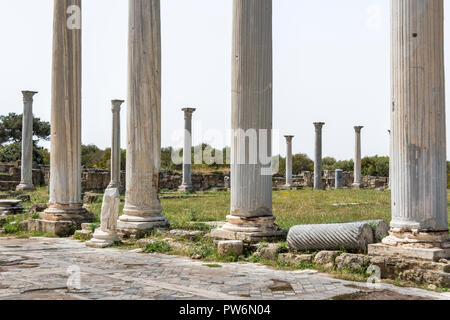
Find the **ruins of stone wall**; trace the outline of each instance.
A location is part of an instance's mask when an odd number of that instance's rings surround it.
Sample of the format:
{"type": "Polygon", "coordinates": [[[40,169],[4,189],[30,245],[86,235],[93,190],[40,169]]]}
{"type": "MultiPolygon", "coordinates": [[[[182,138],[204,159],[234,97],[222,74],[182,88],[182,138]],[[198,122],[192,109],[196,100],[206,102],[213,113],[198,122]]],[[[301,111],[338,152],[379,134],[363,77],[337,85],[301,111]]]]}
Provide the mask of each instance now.
{"type": "MultiPolygon", "coordinates": [[[[84,168],[82,171],[82,187],[83,191],[97,191],[102,192],[106,189],[110,182],[110,171],[106,170],[90,168],[84,168]]],[[[192,173],[192,183],[194,190],[209,190],[215,188],[230,188],[230,179],[229,174],[213,173],[192,173]]],[[[16,186],[20,183],[20,161],[12,163],[0,163],[0,191],[15,190],[16,186]]],[[[159,185],[160,190],[177,190],[182,183],[182,173],[161,170],[159,185]]],[[[49,166],[37,165],[33,165],[33,182],[35,186],[49,185],[49,180],[50,170],[49,166]]],[[[293,176],[293,187],[313,187],[314,183],[314,176],[312,172],[305,171],[298,175],[293,176]]],[[[382,188],[387,189],[389,184],[389,179],[385,177],[372,177],[364,176],[362,185],[366,188],[382,188]]],[[[323,184],[325,188],[334,188],[335,182],[335,171],[325,171],[323,178],[323,184]]],[[[351,187],[353,182],[353,172],[343,172],[343,183],[344,187],[351,187]]],[[[285,176],[280,174],[273,177],[273,186],[276,188],[284,186],[286,182],[285,176]]],[[[125,172],[121,172],[121,184],[125,187],[125,172]]]]}
{"type": "MultiPolygon", "coordinates": [[[[0,163],[0,191],[4,191],[15,190],[20,183],[21,179],[21,172],[20,161],[15,162],[0,163]]],[[[39,186],[48,184],[48,180],[45,179],[45,174],[46,170],[44,166],[40,166],[33,162],[33,168],[32,173],[33,183],[35,186],[39,186]]]]}
{"type": "MultiPolygon", "coordinates": [[[[372,189],[389,189],[389,178],[384,177],[362,176],[362,187],[372,189]]],[[[306,171],[298,175],[294,175],[293,178],[292,187],[314,187],[314,176],[313,172],[306,171]]],[[[335,171],[326,170],[322,178],[324,188],[335,188],[335,171]]],[[[343,186],[347,188],[351,188],[354,181],[354,172],[343,172],[343,186]]],[[[286,183],[286,178],[282,175],[275,175],[273,179],[273,183],[274,187],[283,187],[286,183]]]]}

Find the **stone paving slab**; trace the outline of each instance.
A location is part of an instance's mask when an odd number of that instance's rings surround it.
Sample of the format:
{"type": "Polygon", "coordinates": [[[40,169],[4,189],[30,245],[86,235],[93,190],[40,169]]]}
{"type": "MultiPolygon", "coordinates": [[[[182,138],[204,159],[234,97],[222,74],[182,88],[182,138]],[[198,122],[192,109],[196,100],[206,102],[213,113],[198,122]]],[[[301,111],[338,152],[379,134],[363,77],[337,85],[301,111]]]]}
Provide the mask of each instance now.
{"type": "MultiPolygon", "coordinates": [[[[331,299],[334,297],[368,290],[364,283],[357,283],[335,279],[325,274],[320,274],[314,271],[286,271],[274,270],[261,265],[241,263],[219,264],[221,268],[210,268],[204,263],[183,257],[141,253],[117,249],[102,249],[86,248],[84,243],[69,239],[32,238],[28,239],[0,238],[0,300],[25,299],[56,300],[219,300],[303,300],[331,299]],[[79,287],[68,289],[68,283],[76,286],[79,278],[79,287]]],[[[389,290],[405,295],[426,299],[450,300],[450,294],[441,294],[413,288],[401,288],[381,283],[380,290],[389,290]]]]}

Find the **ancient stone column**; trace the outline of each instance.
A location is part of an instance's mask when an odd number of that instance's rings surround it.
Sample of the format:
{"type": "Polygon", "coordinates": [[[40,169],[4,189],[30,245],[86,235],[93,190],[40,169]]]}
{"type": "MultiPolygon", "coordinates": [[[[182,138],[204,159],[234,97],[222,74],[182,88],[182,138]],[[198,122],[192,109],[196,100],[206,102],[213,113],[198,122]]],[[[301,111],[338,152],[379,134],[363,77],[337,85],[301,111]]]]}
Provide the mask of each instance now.
{"type": "Polygon", "coordinates": [[[118,232],[123,238],[144,236],[147,231],[154,228],[168,226],[168,221],[162,214],[162,209],[158,195],[161,145],[161,35],[160,0],[129,0],[128,76],[127,148],[126,171],[126,188],[125,207],[118,223],[118,232]]]}
{"type": "Polygon", "coordinates": [[[352,187],[357,189],[361,188],[362,183],[361,166],[361,131],[363,127],[364,126],[356,126],[354,127],[355,133],[355,149],[354,170],[354,182],[352,186],[352,187]]]}
{"type": "Polygon", "coordinates": [[[286,186],[291,188],[292,184],[292,139],[295,137],[293,136],[285,136],[286,140],[287,147],[286,160],[286,186]]]}
{"type": "Polygon", "coordinates": [[[271,167],[272,107],[273,66],[272,49],[272,0],[234,0],[233,5],[232,102],[232,128],[233,134],[231,152],[231,213],[227,218],[228,222],[223,228],[214,230],[211,236],[218,238],[252,242],[276,237],[282,234],[281,230],[274,224],[275,219],[272,213],[272,171],[271,167]]]}
{"type": "Polygon", "coordinates": [[[393,168],[392,159],[392,152],[393,154],[392,148],[393,146],[392,141],[391,130],[388,130],[389,136],[390,149],[389,156],[389,190],[391,190],[392,172],[392,166],[393,168]]]}
{"type": "Polygon", "coordinates": [[[192,155],[191,156],[192,144],[192,116],[196,109],[192,108],[185,108],[181,110],[184,112],[185,125],[184,130],[184,138],[183,161],[183,179],[182,184],[179,188],[179,192],[184,192],[193,191],[191,179],[192,155]]]}
{"type": "MultiPolygon", "coordinates": [[[[444,13],[443,0],[411,0],[407,1],[391,0],[391,8],[392,104],[391,108],[392,168],[392,207],[391,236],[385,239],[386,244],[414,243],[414,247],[423,243],[439,247],[450,247],[448,240],[446,145],[444,43],[444,13]]],[[[445,255],[450,257],[450,248],[445,255]]]]}
{"type": "Polygon", "coordinates": [[[121,105],[125,102],[122,100],[112,100],[112,134],[111,157],[111,181],[108,188],[116,188],[120,190],[121,186],[120,176],[121,170],[120,171],[121,164],[120,160],[121,152],[121,138],[120,134],[121,128],[121,122],[120,117],[121,105]]]}
{"type": "Polygon", "coordinates": [[[51,140],[50,173],[50,198],[48,208],[42,215],[45,223],[41,224],[43,231],[61,234],[70,233],[73,222],[79,228],[81,223],[92,221],[92,215],[83,206],[81,197],[81,66],[82,53],[81,48],[81,28],[68,28],[68,21],[71,16],[69,8],[75,6],[81,9],[81,0],[54,0],[52,80],[51,103],[51,140]]]}
{"type": "Polygon", "coordinates": [[[24,106],[22,124],[22,138],[21,147],[22,151],[21,158],[21,180],[20,184],[15,188],[18,190],[34,190],[34,187],[32,178],[32,164],[33,142],[33,96],[38,92],[28,91],[22,91],[23,97],[24,106]]]}
{"type": "Polygon", "coordinates": [[[325,123],[320,122],[316,122],[315,124],[314,122],[315,130],[315,150],[314,173],[314,190],[323,190],[322,171],[322,129],[325,124],[325,123]]]}
{"type": "Polygon", "coordinates": [[[343,170],[339,169],[336,169],[335,172],[335,189],[342,189],[343,187],[343,170]]]}

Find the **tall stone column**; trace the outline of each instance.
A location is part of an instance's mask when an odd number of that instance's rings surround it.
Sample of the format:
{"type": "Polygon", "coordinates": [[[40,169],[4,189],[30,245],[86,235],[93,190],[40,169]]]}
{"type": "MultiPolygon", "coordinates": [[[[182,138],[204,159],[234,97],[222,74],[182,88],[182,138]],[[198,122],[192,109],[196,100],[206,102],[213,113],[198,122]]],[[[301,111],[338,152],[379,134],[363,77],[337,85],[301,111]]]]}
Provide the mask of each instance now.
{"type": "Polygon", "coordinates": [[[129,0],[128,77],[127,148],[126,171],[126,188],[125,207],[118,223],[118,232],[123,238],[144,236],[147,231],[157,227],[168,227],[168,221],[162,214],[162,207],[158,196],[161,146],[161,33],[160,0],[129,0]]]}
{"type": "Polygon", "coordinates": [[[77,6],[81,9],[81,0],[54,0],[52,80],[51,103],[51,133],[50,178],[50,196],[48,208],[41,216],[45,222],[41,224],[43,231],[60,234],[71,233],[72,223],[78,227],[85,222],[90,222],[93,216],[84,207],[81,198],[81,86],[82,80],[81,71],[82,67],[81,36],[81,29],[68,29],[68,21],[71,15],[68,10],[70,6],[77,6]]]}
{"type": "Polygon", "coordinates": [[[286,161],[286,185],[287,187],[291,187],[292,185],[292,160],[292,141],[294,137],[295,136],[285,136],[286,140],[287,149],[286,161]]]}
{"type": "Polygon", "coordinates": [[[389,190],[391,190],[392,172],[392,166],[393,168],[392,159],[392,152],[393,154],[392,148],[393,146],[392,141],[391,130],[388,130],[389,136],[390,149],[389,154],[389,190]]]}
{"type": "Polygon", "coordinates": [[[357,189],[361,188],[362,183],[361,166],[361,131],[363,127],[364,126],[356,126],[354,127],[355,133],[355,149],[354,170],[354,182],[352,186],[352,187],[357,189]]]}
{"type": "Polygon", "coordinates": [[[22,91],[24,107],[23,111],[22,128],[22,137],[21,148],[22,152],[21,157],[21,180],[20,184],[16,188],[16,190],[24,190],[22,191],[30,190],[34,190],[34,187],[32,177],[32,164],[33,142],[33,96],[38,92],[28,91],[22,91]]]}
{"type": "Polygon", "coordinates": [[[233,134],[231,152],[231,213],[227,218],[228,222],[225,226],[212,232],[212,237],[226,239],[238,239],[250,242],[273,238],[282,235],[282,231],[274,224],[275,219],[272,213],[272,172],[271,168],[272,106],[273,69],[272,46],[272,0],[233,0],[233,38],[232,71],[232,128],[233,134]]]}
{"type": "Polygon", "coordinates": [[[446,153],[445,93],[444,54],[444,11],[443,0],[391,0],[391,8],[392,104],[391,108],[392,168],[392,217],[390,235],[382,241],[390,246],[389,253],[402,247],[403,253],[409,250],[408,255],[418,256],[428,252],[431,259],[450,257],[450,244],[448,236],[446,153]],[[417,250],[417,248],[442,248],[435,250],[417,250]]]}
{"type": "Polygon", "coordinates": [[[114,188],[121,189],[121,184],[120,177],[121,169],[120,171],[121,163],[120,159],[121,157],[121,118],[120,120],[121,105],[125,102],[122,100],[112,100],[112,134],[111,157],[111,181],[108,188],[114,188]]]}
{"type": "Polygon", "coordinates": [[[314,190],[323,190],[322,171],[322,130],[325,123],[321,122],[316,122],[315,124],[314,122],[315,130],[315,150],[314,173],[314,190]]]}
{"type": "Polygon", "coordinates": [[[192,108],[185,108],[181,110],[184,112],[185,127],[184,128],[184,138],[183,161],[183,179],[182,184],[179,188],[179,192],[184,192],[193,191],[191,177],[192,157],[191,153],[192,147],[192,116],[196,109],[192,108]]]}

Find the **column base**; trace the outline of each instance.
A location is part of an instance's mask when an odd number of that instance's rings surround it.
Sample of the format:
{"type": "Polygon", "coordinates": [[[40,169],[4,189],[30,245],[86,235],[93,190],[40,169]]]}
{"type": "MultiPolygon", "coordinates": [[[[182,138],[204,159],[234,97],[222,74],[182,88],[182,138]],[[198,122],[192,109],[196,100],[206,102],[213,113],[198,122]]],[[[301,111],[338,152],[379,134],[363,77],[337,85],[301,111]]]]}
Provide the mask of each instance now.
{"type": "Polygon", "coordinates": [[[362,184],[360,183],[353,183],[352,186],[353,189],[362,189],[362,184]]]}
{"type": "Polygon", "coordinates": [[[245,242],[252,243],[264,241],[271,241],[279,239],[286,239],[287,231],[280,228],[274,223],[275,219],[273,216],[248,218],[228,215],[227,218],[228,223],[227,223],[222,227],[211,231],[211,237],[215,239],[226,240],[241,240],[245,242]]]}
{"type": "Polygon", "coordinates": [[[160,215],[154,215],[145,217],[130,216],[126,215],[122,215],[119,219],[117,225],[117,233],[120,239],[138,239],[143,238],[147,235],[149,231],[159,228],[168,228],[170,225],[169,221],[164,216],[160,215]]]}
{"type": "Polygon", "coordinates": [[[40,214],[40,219],[33,219],[29,221],[28,227],[29,231],[36,232],[51,233],[60,236],[71,236],[76,230],[81,229],[81,225],[84,223],[89,223],[93,221],[94,217],[82,204],[75,204],[69,205],[55,204],[51,203],[45,211],[40,214]]]}
{"type": "Polygon", "coordinates": [[[388,237],[384,238],[381,244],[377,244],[369,245],[369,254],[372,255],[398,256],[428,260],[437,261],[450,258],[450,240],[448,231],[431,232],[415,230],[406,230],[399,228],[391,228],[388,237]]]}
{"type": "Polygon", "coordinates": [[[193,192],[194,190],[192,185],[181,185],[180,187],[179,185],[178,192],[182,193],[189,192],[193,192]]]}
{"type": "Polygon", "coordinates": [[[120,240],[116,232],[105,232],[99,229],[97,229],[94,234],[92,239],[86,242],[85,244],[87,247],[100,248],[105,248],[113,245],[116,243],[120,242],[120,240]]]}
{"type": "Polygon", "coordinates": [[[22,183],[18,185],[17,184],[16,191],[34,191],[35,189],[34,185],[32,184],[28,184],[22,183]]]}
{"type": "Polygon", "coordinates": [[[20,200],[0,200],[0,216],[3,215],[13,215],[22,213],[24,211],[24,207],[21,205],[22,201],[20,200]]]}

